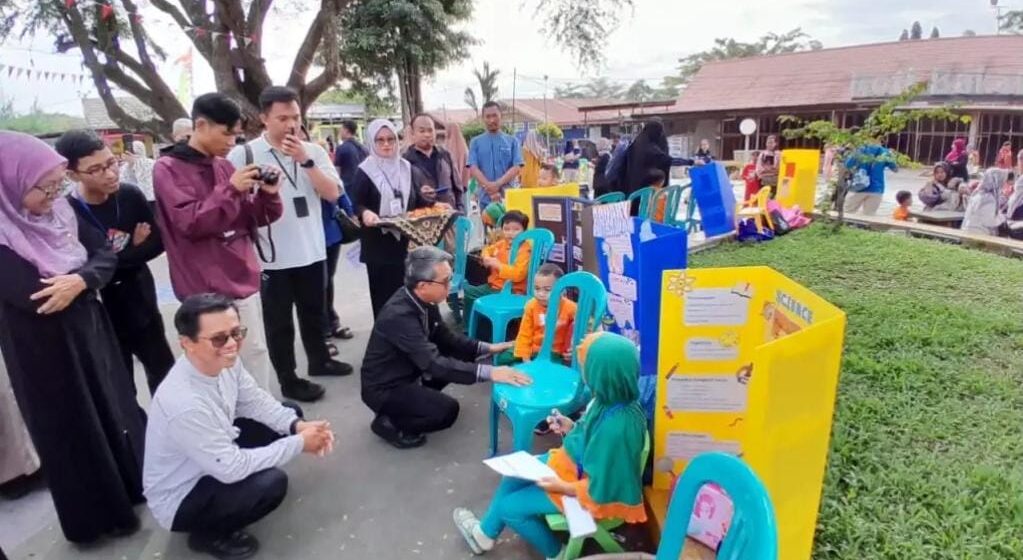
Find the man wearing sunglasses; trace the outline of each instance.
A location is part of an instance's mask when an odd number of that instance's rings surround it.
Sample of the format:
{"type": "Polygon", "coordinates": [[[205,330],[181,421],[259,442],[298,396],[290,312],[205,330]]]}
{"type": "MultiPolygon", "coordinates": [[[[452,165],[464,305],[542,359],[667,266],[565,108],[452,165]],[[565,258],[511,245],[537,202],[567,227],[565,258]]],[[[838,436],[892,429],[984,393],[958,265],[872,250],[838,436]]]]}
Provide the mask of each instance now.
{"type": "Polygon", "coordinates": [[[362,365],[362,399],[376,414],[370,430],[399,449],[419,447],[427,441],[425,434],[446,429],[454,423],[459,413],[459,402],[441,391],[448,383],[471,384],[484,380],[521,386],[532,383],[529,377],[509,367],[494,367],[476,361],[512,348],[514,342],[492,344],[470,339],[451,330],[441,319],[438,304],[447,299],[453,272],[450,255],[438,248],[426,246],[410,251],[405,262],[405,285],[389,299],[376,319],[362,365]]]}
{"type": "Polygon", "coordinates": [[[147,264],[164,252],[153,214],[144,194],[137,186],[120,182],[118,160],[101,139],[92,130],[73,130],[65,133],[56,141],[55,150],[68,160],[68,176],[77,186],[67,198],[76,212],[79,230],[88,229],[97,230],[108,242],[119,258],[114,278],[101,290],[103,303],[111,319],[128,373],[134,372],[133,356],[137,356],[144,369],[151,395],[175,362],[166,340],[163,320],[158,306],[154,279],[147,264]]]}
{"type": "Polygon", "coordinates": [[[258,540],[242,529],[278,508],[287,491],[287,475],[279,468],[303,452],[319,456],[332,452],[334,437],[326,421],[304,421],[294,407],[284,406],[258,386],[238,359],[247,331],[231,298],[216,294],[201,294],[186,298],[174,319],[183,353],[155,394],[151,405],[146,435],[143,485],[149,507],[157,521],[168,530],[189,533],[188,544],[193,551],[207,553],[219,558],[249,558],[258,550],[258,540]]]}

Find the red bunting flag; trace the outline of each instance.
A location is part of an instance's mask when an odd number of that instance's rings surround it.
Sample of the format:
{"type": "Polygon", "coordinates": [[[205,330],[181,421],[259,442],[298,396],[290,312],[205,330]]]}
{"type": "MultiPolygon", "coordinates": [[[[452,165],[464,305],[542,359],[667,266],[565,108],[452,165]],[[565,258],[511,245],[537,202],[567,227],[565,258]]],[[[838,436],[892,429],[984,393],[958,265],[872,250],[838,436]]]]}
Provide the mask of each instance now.
{"type": "Polygon", "coordinates": [[[114,12],[114,7],[109,4],[103,4],[101,8],[101,20],[106,20],[113,16],[114,12]]]}
{"type": "Polygon", "coordinates": [[[70,9],[71,8],[75,5],[77,0],[65,0],[65,2],[66,8],[70,9]]]}
{"type": "Polygon", "coordinates": [[[137,24],[142,24],[143,20],[143,16],[142,15],[137,13],[133,13],[131,16],[132,20],[137,24]]]}

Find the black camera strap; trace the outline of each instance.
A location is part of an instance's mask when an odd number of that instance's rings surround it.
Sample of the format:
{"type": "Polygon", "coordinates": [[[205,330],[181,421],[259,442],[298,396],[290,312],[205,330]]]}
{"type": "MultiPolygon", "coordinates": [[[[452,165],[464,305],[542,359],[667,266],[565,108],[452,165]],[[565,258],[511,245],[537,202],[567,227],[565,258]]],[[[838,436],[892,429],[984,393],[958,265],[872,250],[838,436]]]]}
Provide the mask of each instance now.
{"type": "MultiPolygon", "coordinates": [[[[250,229],[250,233],[260,259],[265,263],[273,263],[276,259],[276,251],[275,244],[272,237],[272,230],[270,221],[264,207],[264,218],[266,222],[267,234],[267,240],[270,250],[270,258],[267,259],[262,247],[258,230],[258,220],[253,216],[253,224],[250,229]]],[[[243,144],[246,166],[253,164],[254,160],[253,152],[250,143],[243,144]]]]}

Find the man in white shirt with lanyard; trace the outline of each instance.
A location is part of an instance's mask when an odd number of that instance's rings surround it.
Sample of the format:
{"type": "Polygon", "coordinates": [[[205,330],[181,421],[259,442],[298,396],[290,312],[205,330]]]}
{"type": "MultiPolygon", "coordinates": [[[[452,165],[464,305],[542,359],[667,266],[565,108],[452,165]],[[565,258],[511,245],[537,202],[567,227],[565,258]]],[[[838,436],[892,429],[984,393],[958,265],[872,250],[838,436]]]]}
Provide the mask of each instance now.
{"type": "Polygon", "coordinates": [[[301,114],[297,93],[289,88],[271,85],[260,94],[260,117],[265,127],[264,135],[230,151],[227,159],[238,168],[250,163],[281,168],[280,191],[284,209],[281,218],[267,227],[259,228],[258,245],[263,273],[261,292],[263,316],[270,359],[280,382],[282,394],[287,398],[308,402],[319,399],[325,393],[322,386],[297,376],[294,340],[293,308],[297,310],[300,334],[308,359],[308,375],[313,376],[338,376],[353,373],[350,365],[331,358],[323,334],[326,330],[326,248],[319,199],[334,203],[340,196],[341,182],[326,152],[320,146],[300,140],[301,114]]]}

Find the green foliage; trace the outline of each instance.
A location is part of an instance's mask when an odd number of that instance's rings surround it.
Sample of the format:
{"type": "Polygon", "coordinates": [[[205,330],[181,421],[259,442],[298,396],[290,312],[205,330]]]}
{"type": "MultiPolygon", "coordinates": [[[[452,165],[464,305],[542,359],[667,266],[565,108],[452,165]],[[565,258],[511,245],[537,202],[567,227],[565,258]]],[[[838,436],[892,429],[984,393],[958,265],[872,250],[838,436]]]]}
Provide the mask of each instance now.
{"type": "Polygon", "coordinates": [[[48,113],[35,108],[31,112],[21,115],[15,115],[9,102],[0,108],[0,130],[10,130],[35,135],[61,133],[71,129],[81,128],[86,125],[84,119],[69,115],[58,113],[48,113]]]}
{"type": "Polygon", "coordinates": [[[534,15],[543,22],[544,30],[555,42],[567,50],[583,67],[598,68],[605,59],[606,39],[616,27],[625,9],[633,7],[633,0],[593,0],[581,2],[574,0],[535,0],[534,15]]]}
{"type": "Polygon", "coordinates": [[[345,73],[361,92],[386,90],[391,91],[395,68],[415,67],[422,76],[428,76],[468,56],[469,47],[478,43],[469,33],[455,29],[456,25],[472,18],[472,0],[360,0],[347,5],[340,17],[340,57],[345,73]]]}
{"type": "Polygon", "coordinates": [[[680,59],[677,75],[666,77],[664,81],[666,87],[679,88],[687,84],[703,65],[709,62],[766,55],[780,54],[804,50],[817,50],[822,48],[822,43],[813,39],[799,27],[782,34],[770,33],[751,43],[740,42],[730,38],[716,38],[713,47],[705,51],[693,54],[680,59]]]}
{"type": "Polygon", "coordinates": [[[554,123],[545,122],[537,125],[535,129],[538,135],[542,136],[542,137],[554,140],[561,140],[564,136],[562,129],[554,123]]]}
{"type": "Polygon", "coordinates": [[[942,560],[1023,558],[1023,415],[1023,305],[1017,289],[1023,282],[1023,262],[939,243],[845,228],[834,235],[818,226],[756,246],[729,245],[691,256],[690,267],[770,265],[844,309],[848,316],[846,343],[813,559],[820,560],[942,560]]]}
{"type": "MultiPolygon", "coordinates": [[[[953,108],[941,107],[908,110],[904,108],[927,89],[927,82],[919,82],[897,96],[887,101],[869,114],[862,127],[842,128],[830,120],[820,120],[808,122],[790,115],[779,117],[781,125],[794,125],[781,133],[787,139],[806,138],[820,141],[826,146],[832,146],[849,156],[854,157],[860,165],[867,166],[875,163],[876,158],[863,153],[860,149],[903,131],[911,124],[924,119],[969,122],[970,116],[957,114],[953,108]]],[[[839,211],[841,213],[848,173],[840,173],[837,182],[829,187],[834,191],[824,198],[822,211],[827,211],[831,201],[837,198],[839,211]]],[[[918,166],[909,157],[891,149],[886,157],[893,157],[899,167],[913,167],[918,166]]]]}
{"type": "Polygon", "coordinates": [[[473,73],[476,79],[480,89],[480,96],[477,96],[471,86],[466,88],[464,95],[464,100],[468,106],[472,108],[478,115],[481,111],[483,105],[497,99],[499,90],[497,82],[500,73],[500,69],[491,69],[489,62],[484,61],[482,69],[474,68],[473,73]]]}
{"type": "Polygon", "coordinates": [[[649,85],[646,80],[638,80],[626,88],[603,77],[600,77],[585,83],[569,83],[555,88],[554,96],[558,98],[597,98],[611,100],[634,101],[638,102],[659,99],[672,99],[678,96],[677,88],[664,85],[658,88],[649,85]]]}
{"type": "MultiPolygon", "coordinates": [[[[999,22],[1001,30],[1015,33],[1019,33],[1023,32],[1023,10],[1011,10],[1002,15],[999,22]]],[[[971,36],[977,35],[971,31],[972,35],[971,36]]]]}
{"type": "Polygon", "coordinates": [[[391,115],[397,112],[396,100],[393,96],[386,93],[382,94],[376,91],[361,92],[355,87],[345,90],[338,88],[328,90],[315,101],[321,103],[344,104],[365,104],[367,115],[391,115]]]}

